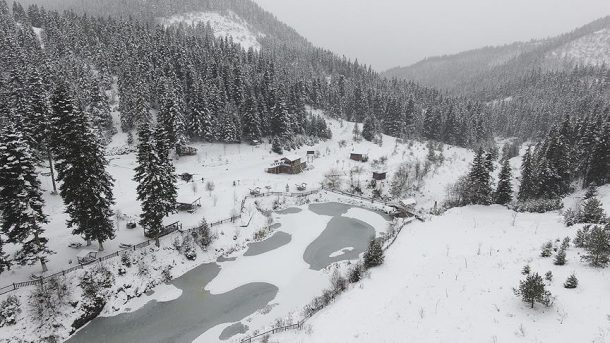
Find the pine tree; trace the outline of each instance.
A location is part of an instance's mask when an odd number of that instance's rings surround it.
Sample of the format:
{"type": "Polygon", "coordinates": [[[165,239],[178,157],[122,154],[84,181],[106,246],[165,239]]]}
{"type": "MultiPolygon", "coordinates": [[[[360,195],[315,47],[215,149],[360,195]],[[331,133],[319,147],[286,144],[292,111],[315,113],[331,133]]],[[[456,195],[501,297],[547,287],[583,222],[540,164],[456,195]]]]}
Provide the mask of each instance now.
{"type": "Polygon", "coordinates": [[[369,141],[373,141],[378,134],[378,128],[375,117],[372,115],[368,115],[365,119],[363,125],[362,132],[362,136],[365,140],[369,141]]]}
{"type": "Polygon", "coordinates": [[[490,203],[492,193],[490,172],[486,163],[485,151],[480,147],[473,161],[468,177],[468,186],[469,186],[467,198],[467,203],[471,204],[486,205],[490,203]]]}
{"type": "Polygon", "coordinates": [[[571,274],[567,279],[565,283],[564,284],[564,288],[570,289],[574,289],[577,288],[578,284],[578,280],[575,275],[576,274],[571,274]]]}
{"type": "Polygon", "coordinates": [[[252,93],[246,99],[244,106],[243,133],[244,138],[248,141],[260,141],[262,135],[261,122],[256,101],[256,99],[252,93]]]}
{"type": "Polygon", "coordinates": [[[138,149],[134,180],[138,182],[137,189],[137,200],[141,201],[142,211],[140,218],[140,224],[146,229],[146,236],[155,238],[156,246],[160,245],[159,238],[163,230],[163,218],[169,214],[175,211],[177,192],[175,184],[174,168],[169,159],[169,141],[165,136],[164,127],[160,126],[154,133],[148,123],[142,123],[138,130],[138,149]]]}
{"type": "Polygon", "coordinates": [[[518,195],[518,201],[524,201],[529,200],[533,198],[537,191],[535,184],[534,166],[533,165],[531,149],[529,147],[522,159],[521,174],[521,182],[518,195]]]}
{"type": "Polygon", "coordinates": [[[58,180],[63,182],[60,186],[60,194],[66,206],[66,212],[69,216],[67,226],[71,228],[74,235],[80,235],[89,242],[95,239],[99,244],[99,248],[103,251],[103,242],[114,238],[114,226],[111,219],[113,214],[111,207],[114,203],[113,192],[113,179],[106,171],[107,160],[104,155],[104,150],[94,134],[85,115],[73,106],[73,101],[65,85],[61,84],[54,94],[52,103],[53,111],[53,148],[58,160],[57,164],[58,180]]]}
{"type": "Polygon", "coordinates": [[[566,261],[566,251],[564,247],[562,246],[557,253],[553,261],[555,265],[565,265],[566,261]]]}
{"type": "Polygon", "coordinates": [[[520,296],[523,301],[531,305],[531,308],[533,308],[535,303],[537,302],[546,306],[550,306],[552,302],[551,293],[545,289],[546,287],[542,277],[537,273],[533,273],[535,274],[527,275],[525,280],[521,281],[518,289],[514,289],[515,295],[520,296]]]}
{"type": "Polygon", "coordinates": [[[503,164],[499,176],[498,185],[495,192],[494,197],[496,204],[506,205],[512,201],[512,192],[513,194],[511,178],[512,180],[512,170],[508,159],[506,159],[503,164]]]}
{"type": "MultiPolygon", "coordinates": [[[[8,242],[19,245],[20,249],[15,255],[15,262],[22,264],[31,264],[40,261],[43,271],[47,270],[46,265],[47,257],[53,252],[47,247],[48,240],[44,236],[43,224],[49,222],[43,212],[43,199],[35,168],[35,160],[30,152],[30,148],[20,133],[16,131],[14,126],[9,124],[2,133],[0,140],[0,213],[2,217],[2,231],[8,236],[8,242]]],[[[6,259],[2,252],[0,242],[0,272],[6,265],[6,259]]]]}
{"type": "Polygon", "coordinates": [[[606,215],[602,206],[602,204],[596,197],[592,197],[584,201],[583,207],[581,213],[581,220],[583,223],[596,224],[604,224],[607,220],[606,215]]]}
{"type": "Polygon", "coordinates": [[[581,258],[595,267],[606,267],[610,261],[610,239],[608,234],[604,228],[600,226],[593,226],[590,231],[586,240],[585,245],[586,254],[581,258]]]}
{"type": "Polygon", "coordinates": [[[364,255],[364,267],[367,269],[383,264],[384,260],[384,254],[383,249],[381,243],[378,239],[373,239],[369,242],[369,246],[367,250],[364,255]]]}

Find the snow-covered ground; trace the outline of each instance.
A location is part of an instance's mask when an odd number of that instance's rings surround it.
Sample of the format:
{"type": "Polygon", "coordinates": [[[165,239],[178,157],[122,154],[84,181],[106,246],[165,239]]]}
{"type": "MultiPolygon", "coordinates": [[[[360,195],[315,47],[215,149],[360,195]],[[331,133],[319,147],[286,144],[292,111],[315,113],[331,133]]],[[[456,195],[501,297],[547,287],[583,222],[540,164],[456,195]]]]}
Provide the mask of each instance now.
{"type": "MultiPolygon", "coordinates": [[[[383,193],[388,194],[390,178],[402,162],[425,164],[428,149],[426,143],[415,141],[397,143],[395,138],[384,136],[382,146],[369,142],[352,140],[354,124],[328,119],[329,125],[333,132],[333,139],[286,153],[299,155],[306,161],[306,150],[316,150],[318,157],[309,161],[309,169],[298,175],[277,175],[265,173],[265,169],[280,156],[271,152],[268,142],[259,146],[222,144],[193,144],[198,150],[197,156],[183,157],[174,161],[178,175],[185,172],[194,174],[194,182],[178,181],[180,202],[191,202],[200,197],[202,205],[194,214],[178,213],[166,218],[166,225],[179,220],[185,229],[195,227],[204,217],[210,222],[229,217],[239,212],[242,199],[256,186],[265,191],[296,191],[296,184],[307,183],[307,189],[319,188],[325,174],[332,169],[340,175],[343,188],[348,189],[350,182],[361,182],[365,195],[370,196],[371,190],[363,186],[371,180],[373,171],[383,170],[388,172],[388,179],[380,184],[383,193]],[[349,160],[350,152],[369,154],[369,162],[365,163],[349,160]],[[387,156],[387,162],[374,164],[374,160],[382,160],[387,156]],[[214,184],[213,190],[207,190],[208,181],[214,184]],[[356,167],[362,167],[357,173],[349,173],[356,167]]],[[[115,154],[126,148],[127,134],[118,133],[108,147],[109,171],[115,180],[116,238],[104,243],[105,251],[98,253],[98,257],[120,251],[120,243],[133,244],[145,241],[142,228],[127,229],[127,221],[139,219],[140,205],[136,199],[136,184],[133,180],[136,153],[115,154]]],[[[150,248],[146,259],[156,271],[152,277],[157,277],[168,260],[174,267],[172,274],[175,278],[200,264],[214,261],[218,255],[242,249],[264,223],[257,212],[253,201],[247,201],[241,222],[213,227],[218,239],[207,253],[199,252],[197,260],[185,262],[184,258],[170,248],[174,236],[165,238],[160,251],[150,248]]],[[[57,252],[49,258],[47,276],[75,265],[77,254],[88,247],[74,248],[67,247],[72,242],[84,243],[65,226],[66,217],[61,197],[51,194],[52,186],[47,167],[42,167],[41,183],[44,189],[45,211],[51,221],[45,226],[50,248],[57,252]]],[[[420,190],[408,194],[418,200],[418,206],[427,209],[444,199],[446,187],[467,171],[473,153],[467,149],[445,146],[443,150],[444,160],[442,164],[432,164],[420,190]]],[[[109,302],[102,315],[106,316],[133,310],[152,300],[161,301],[179,296],[170,289],[156,291],[148,301],[129,300],[134,294],[117,293],[109,302]]],[[[31,279],[29,275],[40,272],[40,265],[27,266],[15,266],[0,277],[0,287],[31,279]]],[[[35,327],[29,328],[25,324],[9,328],[0,328],[0,340],[17,333],[17,337],[32,337],[40,334],[35,327]]],[[[0,301],[12,294],[18,295],[26,306],[31,286],[0,296],[0,301]]],[[[61,322],[65,328],[62,335],[66,334],[75,315],[73,310],[68,312],[61,322]]],[[[345,215],[358,219],[366,217],[365,210],[353,209],[345,215]]],[[[107,261],[108,265],[117,270],[121,265],[119,257],[107,261]]],[[[76,285],[82,271],[71,274],[68,281],[76,285]]],[[[134,275],[119,279],[119,285],[132,283],[134,275]]],[[[141,290],[149,288],[148,281],[141,281],[137,288],[141,290]]],[[[348,253],[350,246],[328,255],[337,256],[342,253],[348,253]]],[[[251,323],[253,329],[270,323],[261,321],[251,323]]],[[[6,244],[5,251],[12,253],[16,248],[6,244]]],[[[378,220],[370,224],[377,228],[382,223],[378,220]]],[[[307,301],[301,304],[291,303],[294,309],[304,305],[307,301]]],[[[118,126],[118,112],[113,112],[114,118],[118,126]]],[[[226,289],[227,285],[216,284],[219,289],[226,289]]],[[[95,241],[90,249],[98,249],[95,241]]]]}
{"type": "MultiPolygon", "coordinates": [[[[372,270],[370,278],[340,296],[337,301],[308,321],[304,330],[272,336],[271,342],[605,342],[610,339],[610,270],[590,267],[580,260],[581,249],[570,247],[567,252],[567,263],[563,266],[555,266],[550,258],[540,258],[540,246],[547,241],[573,237],[579,226],[568,228],[563,225],[561,216],[556,212],[541,214],[516,213],[499,206],[472,206],[454,209],[425,223],[418,223],[407,226],[387,254],[385,264],[372,270]],[[555,297],[553,307],[547,308],[538,305],[532,310],[512,293],[523,277],[520,270],[528,263],[534,272],[544,275],[548,270],[554,274],[548,288],[555,297]],[[579,279],[579,288],[572,290],[562,287],[566,279],[573,272],[579,279]]],[[[606,211],[610,213],[610,186],[605,186],[598,191],[606,211]]],[[[566,199],[566,205],[573,202],[574,196],[566,199]]]]}
{"type": "Polygon", "coordinates": [[[189,25],[196,25],[200,23],[205,24],[209,23],[213,30],[216,37],[232,37],[233,41],[241,45],[246,50],[252,48],[257,51],[262,47],[258,39],[264,37],[263,33],[259,32],[250,25],[247,22],[232,11],[220,12],[194,12],[175,15],[167,18],[159,18],[160,22],[165,26],[176,25],[182,23],[189,25]]]}

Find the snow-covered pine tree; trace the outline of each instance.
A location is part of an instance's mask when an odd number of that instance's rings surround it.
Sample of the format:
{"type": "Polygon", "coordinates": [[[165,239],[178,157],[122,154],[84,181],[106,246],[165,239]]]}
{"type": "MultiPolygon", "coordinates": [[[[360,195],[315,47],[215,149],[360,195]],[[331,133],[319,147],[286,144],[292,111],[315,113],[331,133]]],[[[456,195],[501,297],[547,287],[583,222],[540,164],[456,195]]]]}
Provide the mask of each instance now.
{"type": "Polygon", "coordinates": [[[172,86],[165,86],[168,88],[164,94],[162,103],[158,115],[157,120],[167,134],[167,138],[170,144],[170,147],[177,148],[182,147],[186,145],[185,128],[184,118],[183,118],[178,97],[175,90],[172,86]]]}
{"type": "Polygon", "coordinates": [[[52,104],[53,110],[52,125],[53,149],[58,160],[57,164],[58,180],[62,182],[59,188],[68,215],[67,226],[73,228],[72,234],[82,236],[89,243],[92,239],[98,242],[100,250],[103,250],[103,242],[114,238],[114,226],[111,218],[113,214],[111,207],[114,203],[113,192],[113,179],[106,170],[107,161],[104,155],[104,149],[94,134],[84,113],[75,108],[66,85],[62,83],[58,87],[53,96],[52,104]]]}
{"type": "MultiPolygon", "coordinates": [[[[48,222],[43,212],[43,200],[39,182],[35,168],[35,160],[30,151],[30,147],[23,137],[21,133],[17,131],[14,125],[10,124],[0,134],[0,212],[2,220],[1,230],[8,238],[8,242],[18,245],[19,249],[15,255],[15,262],[22,264],[32,264],[40,261],[43,271],[47,270],[46,264],[47,258],[52,252],[47,245],[48,239],[43,236],[44,232],[43,225],[48,222]]],[[[0,272],[6,265],[6,260],[2,252],[0,242],[0,272]]]]}
{"type": "Polygon", "coordinates": [[[610,239],[609,235],[603,227],[597,225],[592,227],[586,240],[585,246],[586,254],[582,256],[582,259],[588,262],[595,267],[606,267],[610,262],[610,239]]]}
{"type": "Polygon", "coordinates": [[[602,185],[610,181],[610,121],[608,121],[598,130],[593,149],[591,152],[590,162],[586,171],[584,180],[585,184],[602,185]]]}
{"type": "Polygon", "coordinates": [[[494,196],[494,200],[496,204],[506,205],[512,201],[513,194],[512,183],[512,171],[509,160],[507,158],[503,163],[502,167],[499,174],[498,184],[494,196]]]}
{"type": "Polygon", "coordinates": [[[486,205],[490,203],[492,194],[490,170],[489,169],[486,162],[486,155],[483,149],[480,147],[473,161],[468,177],[468,185],[469,187],[467,199],[467,203],[472,204],[486,205]]]}
{"type": "Polygon", "coordinates": [[[380,240],[374,238],[369,242],[369,246],[363,257],[364,261],[364,266],[366,269],[377,266],[383,264],[384,260],[384,252],[380,240]]]}
{"type": "Polygon", "coordinates": [[[525,280],[521,281],[519,287],[514,290],[515,295],[520,296],[523,302],[529,303],[532,309],[536,302],[540,303],[546,306],[550,306],[552,302],[552,298],[551,293],[547,291],[542,277],[537,273],[532,274],[528,274],[525,280]]]}
{"type": "Polygon", "coordinates": [[[285,102],[281,96],[278,96],[274,107],[273,108],[271,120],[271,131],[272,135],[280,137],[289,137],[291,133],[290,126],[291,128],[291,120],[285,102]]]}
{"type": "Polygon", "coordinates": [[[531,148],[528,148],[522,159],[521,174],[521,181],[518,196],[518,201],[525,201],[534,198],[537,192],[535,171],[532,159],[532,155],[531,148]]]}
{"type": "Polygon", "coordinates": [[[163,126],[159,126],[154,133],[148,123],[142,123],[138,130],[138,138],[139,142],[134,180],[138,182],[137,189],[137,200],[141,201],[142,211],[140,218],[140,224],[145,228],[147,236],[155,239],[156,245],[160,246],[159,237],[163,229],[163,218],[169,214],[175,211],[177,192],[175,184],[174,168],[169,158],[169,143],[163,126]]]}
{"type": "Polygon", "coordinates": [[[255,96],[251,92],[246,98],[243,108],[244,108],[243,129],[243,137],[248,141],[260,141],[262,136],[261,123],[255,96]]]}
{"type": "Polygon", "coordinates": [[[595,197],[591,197],[584,201],[582,208],[581,215],[581,220],[583,223],[596,224],[604,224],[607,220],[605,212],[600,201],[595,197]]]}
{"type": "Polygon", "coordinates": [[[365,140],[369,141],[373,141],[377,135],[378,133],[378,127],[375,116],[371,114],[370,114],[365,117],[362,130],[362,136],[365,140]]]}

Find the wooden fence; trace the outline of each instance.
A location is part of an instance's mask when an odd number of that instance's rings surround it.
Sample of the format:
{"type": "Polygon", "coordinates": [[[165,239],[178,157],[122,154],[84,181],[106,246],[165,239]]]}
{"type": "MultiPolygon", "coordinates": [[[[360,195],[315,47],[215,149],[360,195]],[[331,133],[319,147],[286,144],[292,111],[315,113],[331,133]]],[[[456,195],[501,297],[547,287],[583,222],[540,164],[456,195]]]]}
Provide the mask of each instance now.
{"type": "MultiPolygon", "coordinates": [[[[0,287],[0,295],[25,287],[43,283],[48,280],[60,276],[64,276],[78,269],[82,269],[86,266],[95,262],[100,263],[109,259],[120,256],[122,253],[133,250],[134,251],[148,246],[152,243],[150,239],[126,249],[120,250],[108,255],[98,258],[87,263],[77,265],[73,267],[63,270],[51,275],[38,279],[15,283],[6,286],[0,287]]],[[[242,201],[239,215],[209,223],[210,227],[212,227],[231,222],[241,219],[242,215],[247,199],[252,198],[257,198],[269,196],[274,196],[303,197],[318,193],[323,190],[367,201],[376,202],[388,205],[384,202],[380,202],[373,199],[342,191],[323,187],[323,188],[302,192],[266,192],[254,195],[246,195],[242,201]]],[[[182,226],[180,222],[176,222],[166,226],[162,236],[160,238],[167,236],[177,231],[182,231],[182,226]]],[[[417,218],[423,221],[417,214],[412,214],[417,218]]]]}
{"type": "Polygon", "coordinates": [[[260,333],[256,335],[248,337],[240,341],[240,343],[251,343],[252,341],[267,335],[270,335],[290,330],[298,329],[302,329],[305,320],[301,320],[300,322],[293,324],[281,327],[271,329],[262,333],[260,333]]]}

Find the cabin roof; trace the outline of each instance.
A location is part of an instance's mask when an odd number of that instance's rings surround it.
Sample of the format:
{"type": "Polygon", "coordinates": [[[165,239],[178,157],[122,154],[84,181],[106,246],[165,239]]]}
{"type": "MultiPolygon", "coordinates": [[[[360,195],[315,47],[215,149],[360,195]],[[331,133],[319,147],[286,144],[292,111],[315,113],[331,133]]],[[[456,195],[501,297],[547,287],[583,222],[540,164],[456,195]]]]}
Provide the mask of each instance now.
{"type": "Polygon", "coordinates": [[[284,156],[283,159],[285,159],[291,162],[297,161],[297,160],[301,159],[301,157],[297,155],[286,155],[288,156],[284,156]]]}

